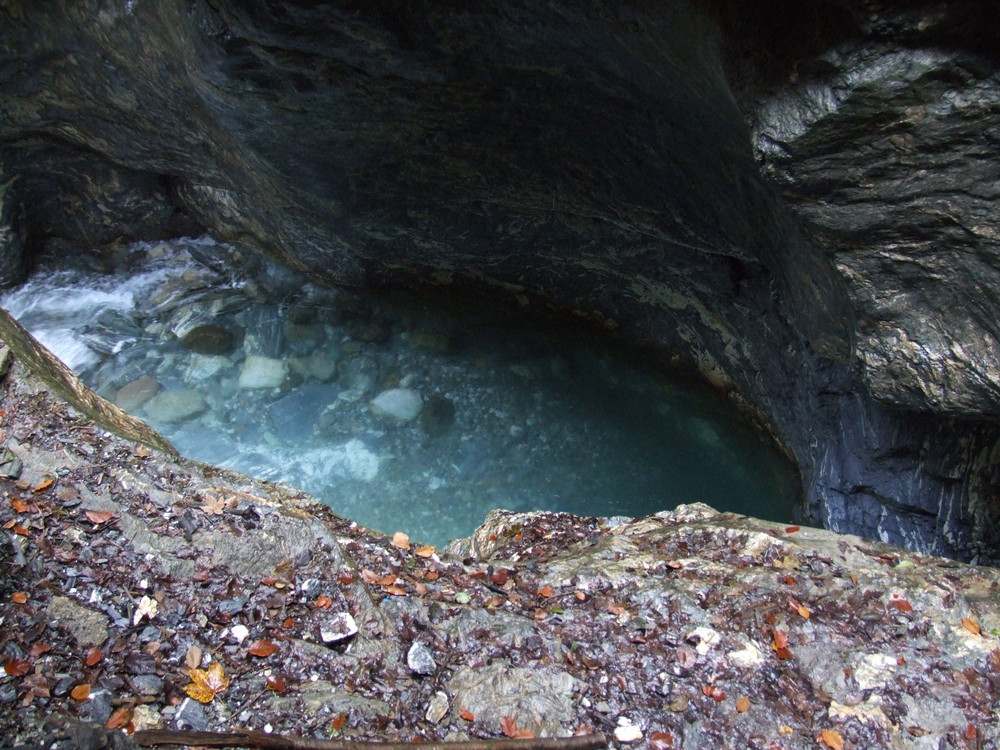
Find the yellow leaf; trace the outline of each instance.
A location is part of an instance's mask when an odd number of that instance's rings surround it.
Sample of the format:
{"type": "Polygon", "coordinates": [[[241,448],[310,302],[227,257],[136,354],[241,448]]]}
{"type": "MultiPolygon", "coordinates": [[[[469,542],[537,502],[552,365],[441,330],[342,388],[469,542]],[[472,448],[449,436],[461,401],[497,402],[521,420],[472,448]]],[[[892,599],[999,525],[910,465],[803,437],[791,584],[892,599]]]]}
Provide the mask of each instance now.
{"type": "Polygon", "coordinates": [[[736,704],[737,711],[741,713],[746,712],[750,707],[750,700],[748,696],[743,696],[737,699],[736,704]]]}
{"type": "Polygon", "coordinates": [[[403,532],[394,532],[392,539],[392,544],[398,548],[406,550],[410,548],[410,540],[408,535],[403,532]]]}
{"type": "Polygon", "coordinates": [[[229,682],[220,663],[215,660],[206,671],[198,668],[190,669],[188,674],[192,682],[183,689],[192,698],[201,703],[210,703],[217,695],[228,688],[229,682]]]}
{"type": "Polygon", "coordinates": [[[981,635],[981,630],[979,626],[976,622],[969,618],[963,616],[962,620],[962,624],[965,629],[971,633],[975,635],[981,635]]]}
{"type": "Polygon", "coordinates": [[[843,750],[844,746],[843,740],[839,733],[831,729],[823,729],[820,734],[820,739],[832,750],[843,750]]]}

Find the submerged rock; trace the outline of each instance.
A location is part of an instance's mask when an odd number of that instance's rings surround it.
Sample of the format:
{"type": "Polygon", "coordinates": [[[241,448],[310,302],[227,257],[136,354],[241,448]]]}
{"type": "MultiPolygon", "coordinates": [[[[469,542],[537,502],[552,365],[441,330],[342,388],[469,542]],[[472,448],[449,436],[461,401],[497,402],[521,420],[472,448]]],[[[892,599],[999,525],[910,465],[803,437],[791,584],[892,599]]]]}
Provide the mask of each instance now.
{"type": "Polygon", "coordinates": [[[256,354],[250,354],[245,360],[239,376],[238,386],[242,389],[253,389],[276,388],[283,384],[289,372],[288,364],[283,360],[256,354]]]}
{"type": "Polygon", "coordinates": [[[201,414],[207,410],[208,406],[202,395],[198,391],[187,389],[182,390],[174,390],[162,391],[148,400],[143,407],[143,411],[152,421],[169,423],[185,421],[201,414]]]}
{"type": "Polygon", "coordinates": [[[423,399],[418,392],[408,388],[394,388],[382,392],[373,399],[370,404],[372,411],[379,415],[393,418],[402,422],[407,422],[417,419],[424,407],[423,399]]]}
{"type": "Polygon", "coordinates": [[[116,393],[114,397],[115,404],[125,411],[132,412],[138,411],[145,403],[159,392],[161,388],[159,382],[152,378],[144,376],[123,385],[116,393]]]}

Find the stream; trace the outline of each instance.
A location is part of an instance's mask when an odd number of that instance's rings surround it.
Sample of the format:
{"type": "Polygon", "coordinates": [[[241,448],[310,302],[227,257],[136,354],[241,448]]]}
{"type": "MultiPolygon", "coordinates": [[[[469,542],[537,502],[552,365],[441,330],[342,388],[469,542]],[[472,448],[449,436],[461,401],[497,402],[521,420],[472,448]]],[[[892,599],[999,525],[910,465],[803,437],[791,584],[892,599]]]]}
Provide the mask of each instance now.
{"type": "Polygon", "coordinates": [[[436,545],[470,534],[491,509],[566,511],[585,516],[639,516],[699,500],[719,509],[777,521],[793,521],[799,497],[796,471],[767,438],[712,389],[669,377],[587,329],[480,307],[402,294],[370,293],[324,288],[248,250],[202,238],[137,244],[109,254],[42,259],[25,284],[4,294],[0,303],[97,392],[151,424],[189,458],[296,485],[355,522],[386,532],[405,531],[415,540],[436,545]]]}

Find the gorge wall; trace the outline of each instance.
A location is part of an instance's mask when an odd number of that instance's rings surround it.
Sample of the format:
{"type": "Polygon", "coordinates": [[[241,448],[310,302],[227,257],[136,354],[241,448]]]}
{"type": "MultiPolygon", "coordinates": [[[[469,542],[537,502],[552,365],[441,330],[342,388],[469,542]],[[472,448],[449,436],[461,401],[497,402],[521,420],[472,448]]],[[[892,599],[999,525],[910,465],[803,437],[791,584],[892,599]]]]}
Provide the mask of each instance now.
{"type": "Polygon", "coordinates": [[[1000,27],[978,3],[830,2],[810,5],[662,2],[609,5],[573,0],[544,4],[521,0],[470,7],[423,0],[401,3],[64,0],[50,3],[11,2],[0,6],[0,276],[13,282],[38,252],[208,231],[218,239],[252,245],[328,283],[441,289],[490,296],[531,311],[577,316],[657,351],[666,363],[693,367],[758,415],[801,468],[809,520],[928,552],[996,563],[1000,476],[1000,363],[998,322],[1000,223],[992,205],[1000,186],[1000,78],[995,51],[1000,27]]]}

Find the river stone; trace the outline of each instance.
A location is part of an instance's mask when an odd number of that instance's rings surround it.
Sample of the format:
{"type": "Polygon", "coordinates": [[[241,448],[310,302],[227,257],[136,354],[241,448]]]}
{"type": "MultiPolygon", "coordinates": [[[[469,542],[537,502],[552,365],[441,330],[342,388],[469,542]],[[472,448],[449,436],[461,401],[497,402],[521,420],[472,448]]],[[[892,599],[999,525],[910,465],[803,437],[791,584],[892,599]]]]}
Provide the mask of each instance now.
{"type": "Polygon", "coordinates": [[[189,389],[163,391],[147,401],[144,408],[146,414],[152,421],[169,423],[183,421],[199,415],[209,408],[202,395],[197,391],[189,389]]]}
{"type": "Polygon", "coordinates": [[[234,347],[234,337],[230,331],[216,324],[203,324],[190,329],[180,340],[181,345],[194,352],[206,355],[217,355],[226,354],[232,351],[234,347]]]}
{"type": "Polygon", "coordinates": [[[242,389],[252,389],[273,388],[281,386],[288,374],[289,370],[287,363],[283,360],[260,355],[249,355],[246,359],[239,377],[238,386],[242,389]]]}
{"type": "Polygon", "coordinates": [[[81,647],[98,646],[104,643],[108,637],[110,623],[106,616],[80,604],[70,598],[61,596],[54,596],[47,609],[48,618],[71,633],[81,647]]]}
{"type": "Polygon", "coordinates": [[[114,396],[114,403],[122,409],[129,412],[135,412],[160,391],[161,386],[155,379],[148,377],[141,377],[122,386],[114,396]]]}
{"type": "Polygon", "coordinates": [[[455,423],[455,404],[451,399],[438,395],[433,395],[428,398],[420,415],[420,424],[424,431],[431,437],[438,437],[444,435],[455,423]]]}
{"type": "Polygon", "coordinates": [[[474,669],[466,666],[459,667],[447,684],[447,690],[453,697],[453,705],[468,710],[484,725],[499,726],[504,716],[517,717],[518,727],[533,731],[539,737],[559,736],[564,734],[576,715],[572,695],[582,684],[566,672],[544,667],[530,669],[511,666],[500,659],[492,664],[474,669]]]}
{"type": "Polygon", "coordinates": [[[412,644],[407,653],[407,665],[412,672],[419,675],[432,675],[437,671],[437,666],[430,648],[425,644],[419,641],[412,644]]]}
{"type": "Polygon", "coordinates": [[[232,365],[231,360],[224,355],[192,354],[183,377],[185,381],[202,381],[215,378],[224,370],[232,365]]]}
{"type": "Polygon", "coordinates": [[[384,391],[374,398],[370,403],[373,412],[379,415],[393,418],[403,422],[409,422],[418,417],[423,408],[423,401],[419,393],[411,389],[405,388],[395,388],[384,391]]]}

